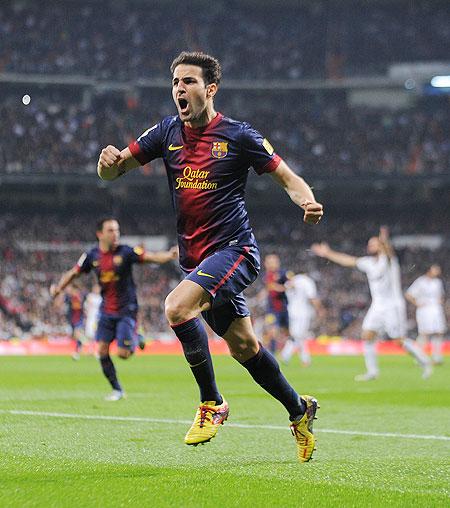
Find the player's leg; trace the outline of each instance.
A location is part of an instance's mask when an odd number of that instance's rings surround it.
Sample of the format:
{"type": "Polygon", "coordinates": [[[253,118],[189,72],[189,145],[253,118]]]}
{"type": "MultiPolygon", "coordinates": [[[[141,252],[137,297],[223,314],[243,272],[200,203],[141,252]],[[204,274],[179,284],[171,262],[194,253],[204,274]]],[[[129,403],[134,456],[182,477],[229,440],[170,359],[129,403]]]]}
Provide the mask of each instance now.
{"type": "Polygon", "coordinates": [[[289,383],[281,372],[279,365],[274,356],[259,343],[254,333],[250,317],[236,317],[222,336],[228,344],[231,354],[242,366],[246,368],[255,381],[286,408],[291,422],[291,429],[296,439],[299,459],[303,462],[310,460],[314,449],[314,436],[312,432],[312,425],[317,407],[317,401],[311,396],[300,396],[289,383]]]}
{"type": "Polygon", "coordinates": [[[379,374],[376,339],[379,332],[384,327],[384,309],[380,307],[375,306],[372,304],[363,320],[361,338],[363,341],[363,351],[366,368],[366,373],[355,377],[355,381],[369,381],[377,378],[379,374]]]}
{"type": "Polygon", "coordinates": [[[427,379],[432,373],[432,366],[431,361],[425,351],[417,342],[406,336],[407,329],[406,324],[407,319],[406,314],[406,306],[401,303],[393,304],[384,314],[385,324],[385,329],[388,336],[392,339],[399,340],[403,347],[417,362],[422,369],[423,372],[422,377],[427,379]]]}
{"type": "Polygon", "coordinates": [[[424,350],[420,345],[410,338],[404,337],[400,337],[399,339],[395,338],[395,340],[399,340],[403,347],[417,362],[422,369],[422,378],[426,379],[431,376],[432,372],[432,364],[430,359],[424,350]]]}
{"type": "Polygon", "coordinates": [[[431,354],[432,360],[434,365],[443,365],[443,333],[435,333],[430,336],[431,350],[431,354]]]}
{"type": "MultiPolygon", "coordinates": [[[[201,403],[198,408],[193,422],[185,437],[185,443],[194,446],[208,442],[216,435],[219,426],[227,419],[229,412],[228,404],[221,395],[217,387],[211,356],[209,349],[207,332],[199,316],[202,311],[207,311],[211,306],[211,294],[197,283],[190,280],[184,280],[166,297],[166,317],[182,345],[185,357],[199,387],[201,403]]],[[[212,271],[210,266],[209,271],[205,270],[208,274],[212,271]]]]}
{"type": "Polygon", "coordinates": [[[118,357],[125,360],[129,358],[133,355],[135,349],[136,343],[136,321],[134,318],[127,316],[128,317],[123,317],[118,320],[116,326],[117,354],[118,357]]]}
{"type": "Polygon", "coordinates": [[[293,355],[299,348],[299,328],[301,324],[298,317],[292,318],[290,315],[289,320],[289,333],[290,337],[285,343],[281,351],[280,356],[283,363],[288,364],[293,355]]]}
{"type": "Polygon", "coordinates": [[[359,375],[355,376],[355,381],[368,381],[373,380],[377,378],[379,374],[378,362],[376,346],[377,332],[373,330],[367,329],[362,330],[361,338],[363,341],[363,351],[366,369],[366,373],[359,375]]]}
{"type": "Polygon", "coordinates": [[[97,328],[96,337],[98,348],[98,358],[104,375],[109,382],[113,390],[111,394],[106,397],[106,400],[116,401],[122,398],[124,393],[121,385],[118,380],[115,367],[110,355],[110,345],[114,339],[116,334],[116,318],[101,315],[99,319],[97,328]]]}
{"type": "Polygon", "coordinates": [[[77,324],[73,325],[73,330],[72,335],[73,339],[75,342],[75,349],[72,355],[72,359],[76,361],[80,360],[80,354],[82,349],[83,341],[82,327],[82,323],[77,324]]]}
{"type": "Polygon", "coordinates": [[[214,371],[208,343],[207,331],[199,317],[201,312],[210,308],[210,294],[198,284],[189,280],[184,280],[166,297],[165,308],[166,316],[173,330],[182,344],[184,354],[199,387],[201,402],[214,402],[219,406],[222,402],[222,398],[216,386],[214,371]]]}

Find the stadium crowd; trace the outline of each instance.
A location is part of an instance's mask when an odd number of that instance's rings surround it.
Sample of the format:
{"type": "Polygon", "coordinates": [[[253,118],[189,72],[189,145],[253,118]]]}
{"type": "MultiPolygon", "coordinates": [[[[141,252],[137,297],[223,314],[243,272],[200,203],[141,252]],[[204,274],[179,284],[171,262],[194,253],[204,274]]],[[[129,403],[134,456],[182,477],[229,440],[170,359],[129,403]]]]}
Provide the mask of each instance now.
{"type": "Polygon", "coordinates": [[[450,37],[447,12],[448,4],[443,0],[428,2],[410,2],[406,0],[394,2],[332,2],[325,0],[310,2],[289,2],[281,10],[276,2],[230,1],[192,2],[187,10],[176,2],[133,1],[127,2],[104,1],[58,2],[5,0],[0,7],[0,72],[60,74],[77,74],[104,79],[127,80],[138,78],[167,77],[167,63],[181,50],[203,50],[221,58],[226,77],[251,79],[272,78],[294,79],[317,77],[338,77],[384,72],[390,63],[399,61],[448,60],[447,42],[450,37]],[[102,29],[98,30],[98,20],[102,21],[102,29]]]}
{"type": "MultiPolygon", "coordinates": [[[[249,121],[268,137],[279,153],[288,160],[296,171],[306,176],[315,177],[390,175],[428,175],[445,174],[450,162],[450,109],[444,105],[445,99],[422,99],[412,108],[400,110],[348,106],[344,95],[334,93],[322,95],[293,92],[269,92],[260,94],[223,90],[217,100],[218,109],[228,116],[249,121]]],[[[0,170],[10,174],[33,173],[95,173],[97,156],[101,148],[111,143],[122,146],[136,137],[147,128],[166,115],[175,113],[168,91],[152,91],[140,97],[130,97],[117,93],[94,95],[90,101],[61,89],[38,90],[28,106],[21,104],[16,93],[9,93],[0,105],[0,170]]],[[[162,164],[153,162],[147,173],[163,172],[162,164]]]]}
{"type": "MultiPolygon", "coordinates": [[[[60,214],[25,216],[3,214],[0,223],[0,339],[33,335],[63,334],[69,332],[63,307],[53,306],[49,292],[49,284],[56,281],[61,273],[75,263],[85,246],[93,243],[94,217],[85,215],[70,218],[60,214]],[[25,242],[42,241],[34,246],[25,242]],[[27,228],[22,227],[26,220],[27,228]]],[[[326,240],[336,249],[364,256],[366,240],[378,231],[379,223],[373,218],[340,221],[326,218],[320,227],[313,228],[299,225],[296,216],[287,221],[286,216],[274,214],[269,224],[260,214],[255,214],[253,224],[263,255],[276,252],[280,255],[283,266],[294,272],[308,271],[317,282],[320,297],[327,311],[325,320],[316,324],[314,332],[332,335],[342,333],[357,338],[360,321],[369,302],[366,277],[356,270],[349,271],[314,257],[308,249],[313,242],[326,240]]],[[[182,277],[175,263],[163,266],[148,265],[136,268],[136,278],[141,309],[139,318],[146,335],[152,337],[171,336],[163,311],[165,297],[182,277]]],[[[447,254],[448,245],[433,251],[415,248],[402,249],[399,254],[403,272],[404,289],[432,263],[440,263],[443,269],[444,282],[449,280],[450,264],[447,254]]],[[[121,220],[123,234],[159,234],[164,231],[174,232],[173,219],[166,212],[152,221],[153,227],[146,221],[121,220]]],[[[411,221],[408,215],[392,224],[392,235],[444,232],[445,218],[433,220],[433,228],[430,228],[426,218],[411,221]]],[[[248,293],[254,319],[261,325],[265,307],[261,293],[264,279],[260,276],[248,293]]],[[[89,291],[94,281],[94,277],[82,279],[83,291],[89,291]]]]}

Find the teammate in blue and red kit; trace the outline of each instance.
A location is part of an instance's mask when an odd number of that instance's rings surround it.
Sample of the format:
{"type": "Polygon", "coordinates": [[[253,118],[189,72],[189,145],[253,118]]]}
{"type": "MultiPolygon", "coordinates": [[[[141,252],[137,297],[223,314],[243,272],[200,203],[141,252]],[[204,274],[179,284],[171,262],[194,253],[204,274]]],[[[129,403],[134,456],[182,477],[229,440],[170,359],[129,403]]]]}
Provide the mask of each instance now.
{"type": "Polygon", "coordinates": [[[289,279],[289,275],[287,271],[281,268],[279,256],[275,254],[270,254],[265,257],[264,263],[265,269],[265,283],[267,298],[267,310],[265,319],[267,338],[269,342],[269,348],[274,355],[277,349],[277,343],[280,339],[283,345],[289,337],[289,325],[288,302],[285,284],[289,279]]]}
{"type": "Polygon", "coordinates": [[[172,95],[179,115],[167,117],[146,131],[122,151],[111,145],[102,150],[98,163],[98,174],[103,179],[112,180],[139,166],[159,157],[163,158],[176,214],[180,264],[187,277],[166,297],[165,309],[168,320],[183,347],[184,353],[200,390],[200,403],[193,423],[185,437],[186,444],[195,445],[206,442],[216,435],[218,428],[228,417],[229,409],[217,387],[205,329],[199,317],[200,313],[216,333],[227,341],[232,356],[246,368],[257,383],[283,404],[289,413],[292,432],[296,439],[299,459],[303,462],[310,459],[314,448],[312,425],[318,402],[311,396],[299,396],[286,380],[273,356],[260,345],[253,330],[249,313],[242,293],[257,277],[260,267],[259,251],[251,229],[244,201],[245,187],[250,166],[259,174],[270,173],[276,181],[284,187],[293,201],[304,210],[304,222],[317,223],[323,214],[322,207],[315,199],[310,187],[288,167],[264,137],[247,123],[233,120],[215,111],[214,102],[221,76],[219,61],[206,54],[183,52],[172,63],[172,95]]]}
{"type": "Polygon", "coordinates": [[[70,285],[66,289],[64,297],[64,302],[66,306],[66,314],[68,322],[71,328],[71,333],[72,337],[75,342],[75,350],[71,357],[75,360],[79,360],[83,342],[83,332],[85,320],[84,309],[84,303],[85,297],[81,290],[74,285],[70,285]]]}
{"type": "Polygon", "coordinates": [[[178,257],[178,249],[173,247],[170,251],[154,252],[146,252],[140,247],[133,248],[119,243],[120,235],[120,230],[118,221],[112,218],[101,219],[98,224],[96,233],[98,240],[98,246],[83,254],[73,268],[63,274],[58,283],[49,289],[54,298],[62,291],[75,279],[84,273],[88,273],[92,270],[96,273],[101,289],[102,300],[97,328],[96,337],[98,344],[98,353],[103,372],[113,388],[112,392],[106,399],[112,401],[120,400],[125,394],[117,378],[115,367],[110,356],[110,344],[117,339],[117,355],[123,359],[128,359],[134,351],[136,344],[136,320],[138,309],[138,304],[135,285],[132,273],[132,265],[138,263],[166,263],[178,257]]]}

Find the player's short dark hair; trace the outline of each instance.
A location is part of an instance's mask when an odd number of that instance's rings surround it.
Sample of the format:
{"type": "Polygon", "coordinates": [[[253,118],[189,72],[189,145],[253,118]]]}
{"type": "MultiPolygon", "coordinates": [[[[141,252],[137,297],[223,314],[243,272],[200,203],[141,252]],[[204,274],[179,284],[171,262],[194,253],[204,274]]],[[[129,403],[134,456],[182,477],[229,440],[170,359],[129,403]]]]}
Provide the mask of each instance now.
{"type": "Polygon", "coordinates": [[[203,52],[186,52],[184,51],[177,56],[173,61],[170,67],[172,74],[177,66],[183,64],[190,65],[194,65],[202,68],[203,78],[207,85],[213,83],[219,84],[222,76],[221,65],[217,59],[203,52]]]}
{"type": "Polygon", "coordinates": [[[103,227],[105,222],[112,221],[116,221],[118,220],[114,217],[110,216],[106,216],[98,220],[98,221],[96,225],[96,232],[103,231],[103,227]]]}

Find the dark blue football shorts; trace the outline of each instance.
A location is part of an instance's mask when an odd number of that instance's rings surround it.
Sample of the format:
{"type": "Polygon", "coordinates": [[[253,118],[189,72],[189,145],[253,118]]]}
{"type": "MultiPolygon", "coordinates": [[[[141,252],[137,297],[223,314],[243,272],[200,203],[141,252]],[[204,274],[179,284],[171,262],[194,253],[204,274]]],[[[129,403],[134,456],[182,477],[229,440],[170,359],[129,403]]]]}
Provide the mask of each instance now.
{"type": "Polygon", "coordinates": [[[190,280],[198,284],[212,296],[212,309],[201,313],[205,320],[218,336],[223,336],[235,318],[241,318],[251,315],[242,292],[254,282],[258,275],[260,268],[260,258],[258,249],[254,246],[233,246],[224,248],[214,253],[205,259],[191,272],[186,276],[186,280],[190,280]]]}
{"type": "Polygon", "coordinates": [[[133,351],[135,347],[135,339],[136,319],[129,316],[113,316],[106,314],[101,314],[98,322],[96,334],[96,341],[104,342],[109,344],[116,339],[119,347],[133,351]]]}

